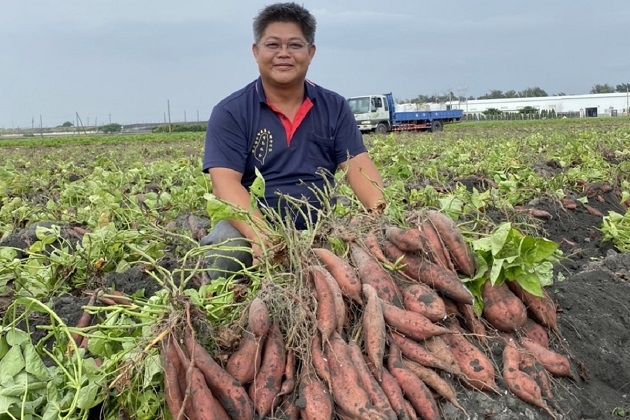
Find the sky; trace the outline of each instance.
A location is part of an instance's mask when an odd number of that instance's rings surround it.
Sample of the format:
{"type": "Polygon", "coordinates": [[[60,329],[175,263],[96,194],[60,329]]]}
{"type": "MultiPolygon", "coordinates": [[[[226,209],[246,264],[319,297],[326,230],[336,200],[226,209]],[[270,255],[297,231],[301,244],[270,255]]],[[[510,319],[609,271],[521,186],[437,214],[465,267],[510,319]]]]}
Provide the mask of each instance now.
{"type": "MultiPolygon", "coordinates": [[[[52,127],[68,121],[85,125],[115,123],[122,124],[164,122],[170,112],[171,121],[206,122],[215,103],[255,79],[259,73],[251,51],[253,17],[271,1],[233,0],[0,0],[0,128],[52,127]]],[[[587,1],[583,0],[476,1],[464,0],[438,1],[410,0],[298,0],[317,18],[316,53],[307,77],[317,84],[340,93],[345,97],[392,92],[397,100],[411,99],[421,95],[442,95],[450,91],[460,96],[481,96],[493,90],[521,90],[537,86],[550,93],[587,94],[596,83],[614,85],[630,82],[630,56],[627,52],[629,40],[630,0],[587,1]]]]}

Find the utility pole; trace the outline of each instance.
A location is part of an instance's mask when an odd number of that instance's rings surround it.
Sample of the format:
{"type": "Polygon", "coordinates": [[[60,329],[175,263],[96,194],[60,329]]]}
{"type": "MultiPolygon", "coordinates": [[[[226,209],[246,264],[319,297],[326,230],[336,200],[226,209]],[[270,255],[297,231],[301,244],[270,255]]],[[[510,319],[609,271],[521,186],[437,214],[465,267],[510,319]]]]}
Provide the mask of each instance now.
{"type": "Polygon", "coordinates": [[[170,109],[170,101],[171,100],[167,99],[167,104],[168,122],[168,131],[169,133],[172,132],[171,122],[170,109]]]}
{"type": "Polygon", "coordinates": [[[186,111],[185,109],[184,111],[184,123],[186,123],[187,122],[186,111]]]}

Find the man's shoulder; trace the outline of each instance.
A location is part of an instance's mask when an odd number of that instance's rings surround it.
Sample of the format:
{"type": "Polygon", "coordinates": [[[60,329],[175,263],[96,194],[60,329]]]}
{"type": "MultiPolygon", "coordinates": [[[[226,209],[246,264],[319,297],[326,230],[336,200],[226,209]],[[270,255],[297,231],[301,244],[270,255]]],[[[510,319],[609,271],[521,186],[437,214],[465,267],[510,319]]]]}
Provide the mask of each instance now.
{"type": "Polygon", "coordinates": [[[338,93],[334,91],[317,84],[306,78],[307,89],[311,92],[317,96],[321,96],[324,100],[329,101],[345,101],[344,97],[338,93]]]}
{"type": "Polygon", "coordinates": [[[221,100],[217,105],[219,107],[230,108],[237,107],[237,108],[241,106],[252,99],[253,95],[257,95],[256,88],[256,79],[242,88],[232,93],[226,97],[221,100]]]}

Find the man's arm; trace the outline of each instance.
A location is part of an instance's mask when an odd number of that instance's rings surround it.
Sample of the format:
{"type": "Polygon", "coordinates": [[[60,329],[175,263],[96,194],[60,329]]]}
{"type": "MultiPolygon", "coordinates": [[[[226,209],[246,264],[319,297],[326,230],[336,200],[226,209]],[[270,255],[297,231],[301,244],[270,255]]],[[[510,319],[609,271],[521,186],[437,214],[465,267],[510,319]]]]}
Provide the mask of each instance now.
{"type": "Polygon", "coordinates": [[[383,182],[380,173],[366,151],[348,160],[340,165],[341,169],[346,171],[346,177],[352,189],[359,200],[367,210],[377,210],[385,204],[383,193],[383,182]]]}
{"type": "MultiPolygon", "coordinates": [[[[246,211],[251,211],[250,195],[246,188],[241,184],[242,174],[231,169],[218,167],[209,169],[209,174],[211,178],[213,188],[213,192],[218,198],[246,211]]],[[[252,250],[255,261],[261,257],[261,244],[269,245],[269,231],[261,213],[259,209],[253,209],[253,215],[254,225],[245,220],[229,220],[232,225],[246,238],[252,242],[252,250]]]]}

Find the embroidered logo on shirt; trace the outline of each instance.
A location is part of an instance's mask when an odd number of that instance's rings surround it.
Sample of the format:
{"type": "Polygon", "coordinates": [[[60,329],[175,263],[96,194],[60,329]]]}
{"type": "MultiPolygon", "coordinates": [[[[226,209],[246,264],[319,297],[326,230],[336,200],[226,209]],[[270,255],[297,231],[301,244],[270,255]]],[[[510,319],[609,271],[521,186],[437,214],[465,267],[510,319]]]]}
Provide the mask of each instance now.
{"type": "Polygon", "coordinates": [[[252,154],[254,154],[255,159],[259,161],[261,165],[264,165],[267,155],[272,152],[273,142],[273,137],[271,133],[268,129],[262,129],[257,134],[253,144],[252,150],[252,154]]]}

